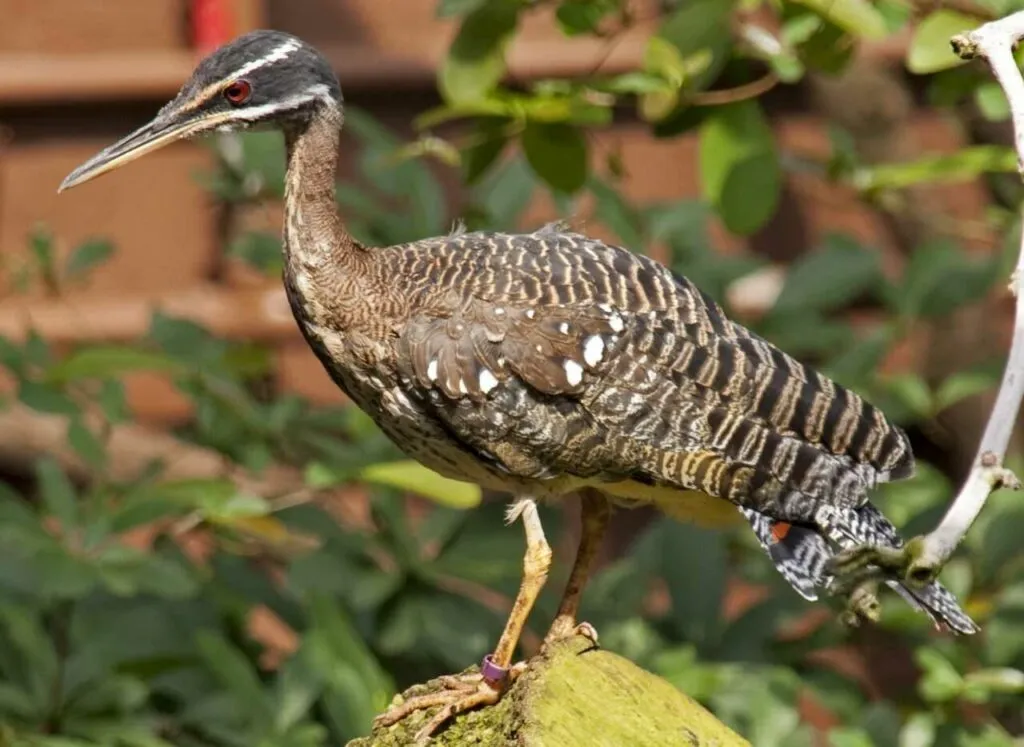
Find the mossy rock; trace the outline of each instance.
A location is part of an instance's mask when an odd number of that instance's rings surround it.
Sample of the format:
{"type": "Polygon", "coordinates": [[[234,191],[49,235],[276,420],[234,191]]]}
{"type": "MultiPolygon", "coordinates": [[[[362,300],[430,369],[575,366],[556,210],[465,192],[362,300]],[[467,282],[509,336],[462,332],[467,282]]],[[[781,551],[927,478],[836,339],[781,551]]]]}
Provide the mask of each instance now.
{"type": "MultiPolygon", "coordinates": [[[[531,661],[528,669],[496,705],[463,713],[432,739],[431,747],[460,747],[468,745],[488,747],[750,747],[750,743],[729,729],[700,705],[665,681],[613,653],[596,648],[585,638],[577,637],[551,647],[545,654],[531,661]]],[[[375,730],[370,736],[349,742],[348,747],[408,747],[416,731],[427,722],[432,712],[420,712],[391,727],[375,730]]],[[[408,689],[400,698],[432,692],[441,687],[436,681],[408,689]]]]}

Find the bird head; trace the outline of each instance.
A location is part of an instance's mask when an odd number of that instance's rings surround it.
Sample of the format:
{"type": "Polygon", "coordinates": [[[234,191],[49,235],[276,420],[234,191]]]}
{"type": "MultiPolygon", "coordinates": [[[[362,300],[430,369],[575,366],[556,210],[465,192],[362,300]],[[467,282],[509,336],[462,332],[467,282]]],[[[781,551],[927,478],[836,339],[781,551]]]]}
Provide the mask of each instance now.
{"type": "Polygon", "coordinates": [[[328,62],[317,50],[294,36],[278,31],[261,30],[248,33],[219,48],[203,59],[175,98],[162,108],[150,122],[103,150],[71,172],[57,191],[69,189],[122,166],[167,144],[213,131],[229,132],[266,124],[283,125],[308,118],[319,107],[340,105],[342,97],[338,81],[328,62]]]}

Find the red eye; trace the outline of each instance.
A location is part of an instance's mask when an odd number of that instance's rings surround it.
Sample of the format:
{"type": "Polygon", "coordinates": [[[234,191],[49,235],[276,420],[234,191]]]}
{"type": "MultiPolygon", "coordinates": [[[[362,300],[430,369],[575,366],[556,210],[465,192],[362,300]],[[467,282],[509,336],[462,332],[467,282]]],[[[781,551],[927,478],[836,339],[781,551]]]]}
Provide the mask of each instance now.
{"type": "Polygon", "coordinates": [[[229,103],[236,106],[244,104],[249,100],[252,91],[250,82],[243,80],[237,80],[224,89],[224,96],[229,103]]]}

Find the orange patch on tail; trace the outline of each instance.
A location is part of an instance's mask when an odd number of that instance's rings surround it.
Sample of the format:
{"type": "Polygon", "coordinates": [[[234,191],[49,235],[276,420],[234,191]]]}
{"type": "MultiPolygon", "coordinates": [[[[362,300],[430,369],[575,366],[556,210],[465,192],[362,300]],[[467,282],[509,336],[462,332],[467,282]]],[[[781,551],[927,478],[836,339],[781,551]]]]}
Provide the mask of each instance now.
{"type": "Polygon", "coordinates": [[[771,532],[772,536],[776,542],[782,542],[788,534],[792,526],[790,523],[780,521],[775,523],[772,527],[771,532]]]}

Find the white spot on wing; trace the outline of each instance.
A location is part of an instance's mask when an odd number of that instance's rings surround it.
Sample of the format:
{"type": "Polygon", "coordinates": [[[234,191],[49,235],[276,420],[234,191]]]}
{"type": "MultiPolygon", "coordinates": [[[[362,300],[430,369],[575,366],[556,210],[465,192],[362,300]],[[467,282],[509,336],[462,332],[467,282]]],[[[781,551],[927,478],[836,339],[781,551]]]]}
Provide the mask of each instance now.
{"type": "Polygon", "coordinates": [[[624,328],[624,323],[622,317],[617,313],[613,313],[609,319],[609,325],[611,329],[615,332],[621,332],[624,328]]]}
{"type": "Polygon", "coordinates": [[[582,382],[583,374],[583,370],[582,366],[573,360],[567,359],[564,363],[564,367],[566,374],[567,382],[572,386],[576,386],[582,382]]]}
{"type": "Polygon", "coordinates": [[[464,381],[461,377],[458,382],[458,388],[459,392],[463,394],[467,394],[468,390],[464,381]]]}
{"type": "Polygon", "coordinates": [[[431,381],[436,381],[438,376],[438,362],[436,358],[428,362],[427,373],[428,379],[431,381]]]}
{"type": "Polygon", "coordinates": [[[583,351],[584,361],[591,367],[595,366],[601,361],[604,351],[604,342],[599,335],[592,335],[585,340],[583,351]]]}
{"type": "Polygon", "coordinates": [[[563,334],[569,334],[569,324],[566,322],[562,322],[559,326],[559,331],[563,334]]]}
{"type": "Polygon", "coordinates": [[[526,317],[531,320],[535,318],[536,313],[534,309],[527,309],[525,313],[526,317]]]}
{"type": "Polygon", "coordinates": [[[479,373],[479,384],[480,388],[485,394],[489,392],[498,385],[498,381],[491,371],[487,368],[482,368],[479,373]]]}

